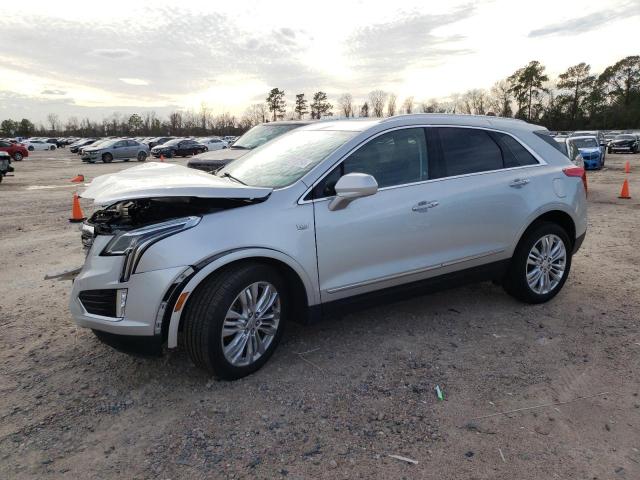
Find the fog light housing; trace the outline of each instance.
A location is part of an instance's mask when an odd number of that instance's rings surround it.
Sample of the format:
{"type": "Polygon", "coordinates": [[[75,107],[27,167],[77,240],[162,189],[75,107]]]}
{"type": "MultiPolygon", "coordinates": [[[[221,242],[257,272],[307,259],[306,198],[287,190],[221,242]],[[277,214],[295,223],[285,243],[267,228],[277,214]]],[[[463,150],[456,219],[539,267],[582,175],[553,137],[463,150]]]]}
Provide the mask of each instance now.
{"type": "Polygon", "coordinates": [[[127,297],[128,293],[128,289],[124,288],[125,289],[118,289],[116,297],[116,316],[119,318],[123,318],[125,315],[127,297]]]}

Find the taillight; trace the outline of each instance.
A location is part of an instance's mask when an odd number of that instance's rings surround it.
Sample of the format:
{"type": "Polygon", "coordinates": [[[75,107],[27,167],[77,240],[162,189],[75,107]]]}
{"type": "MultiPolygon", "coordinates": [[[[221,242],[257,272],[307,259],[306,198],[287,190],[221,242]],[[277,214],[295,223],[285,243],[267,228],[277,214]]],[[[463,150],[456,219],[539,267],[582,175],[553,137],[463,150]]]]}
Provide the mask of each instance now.
{"type": "Polygon", "coordinates": [[[563,169],[564,174],[570,177],[581,177],[585,192],[585,194],[588,194],[588,185],[586,172],[584,168],[575,166],[573,167],[568,167],[563,169]]]}
{"type": "Polygon", "coordinates": [[[573,167],[568,167],[563,169],[564,174],[570,177],[584,177],[585,173],[585,169],[581,167],[575,166],[571,166],[573,167]]]}

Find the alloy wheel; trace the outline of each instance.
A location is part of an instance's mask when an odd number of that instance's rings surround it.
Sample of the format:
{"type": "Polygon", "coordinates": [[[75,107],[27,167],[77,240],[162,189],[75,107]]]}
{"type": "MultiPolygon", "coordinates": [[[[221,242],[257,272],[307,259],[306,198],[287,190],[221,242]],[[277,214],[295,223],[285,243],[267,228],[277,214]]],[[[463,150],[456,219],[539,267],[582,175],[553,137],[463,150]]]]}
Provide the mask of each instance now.
{"type": "Polygon", "coordinates": [[[553,234],[548,234],[539,239],[534,245],[530,251],[527,259],[526,268],[526,274],[527,282],[532,291],[538,294],[543,295],[547,294],[555,289],[560,283],[565,273],[567,258],[567,253],[564,243],[561,238],[553,234]]]}
{"type": "Polygon", "coordinates": [[[226,315],[223,323],[221,339],[223,351],[227,361],[234,366],[239,367],[251,365],[263,355],[272,343],[277,333],[280,321],[281,306],[279,293],[271,283],[261,281],[252,284],[242,290],[233,301],[226,315]]]}

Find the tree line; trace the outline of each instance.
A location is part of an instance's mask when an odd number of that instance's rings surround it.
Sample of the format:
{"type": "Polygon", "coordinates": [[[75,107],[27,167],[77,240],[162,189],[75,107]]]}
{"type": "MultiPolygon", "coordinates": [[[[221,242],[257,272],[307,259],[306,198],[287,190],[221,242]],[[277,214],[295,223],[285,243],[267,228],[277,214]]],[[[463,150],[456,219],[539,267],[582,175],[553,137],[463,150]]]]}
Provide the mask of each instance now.
{"type": "Polygon", "coordinates": [[[254,125],[270,121],[302,119],[318,119],[334,116],[350,118],[391,116],[401,113],[457,113],[514,117],[541,124],[552,130],[601,129],[640,129],[640,55],[626,57],[607,67],[600,73],[592,72],[591,66],[583,62],[572,66],[552,81],[540,61],[532,61],[509,76],[496,82],[490,89],[471,89],[461,94],[455,93],[444,99],[430,99],[419,102],[411,95],[399,102],[395,94],[378,89],[372,91],[358,103],[350,92],[337,96],[335,106],[330,102],[326,92],[317,91],[308,100],[305,93],[296,93],[292,104],[288,107],[285,91],[276,87],[270,90],[264,102],[253,104],[239,117],[226,113],[215,115],[204,102],[198,111],[175,111],[162,120],[153,111],[125,116],[116,113],[98,122],[87,118],[69,117],[64,124],[56,114],[48,114],[46,124],[35,125],[29,119],[15,120],[7,119],[0,122],[0,134],[4,136],[63,135],[83,136],[214,135],[239,135],[254,125]]]}

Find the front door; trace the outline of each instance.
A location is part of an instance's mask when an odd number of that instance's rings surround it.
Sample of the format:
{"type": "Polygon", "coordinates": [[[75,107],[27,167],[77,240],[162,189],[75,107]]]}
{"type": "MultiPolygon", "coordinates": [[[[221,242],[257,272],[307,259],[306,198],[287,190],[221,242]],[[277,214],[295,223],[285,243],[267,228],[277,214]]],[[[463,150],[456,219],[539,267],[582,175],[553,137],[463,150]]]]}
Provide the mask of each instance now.
{"type": "Polygon", "coordinates": [[[423,182],[428,173],[428,157],[424,128],[409,128],[392,131],[375,137],[344,160],[313,189],[320,292],[323,303],[401,283],[409,278],[421,277],[421,270],[430,265],[428,241],[428,211],[426,186],[423,182]],[[328,207],[330,198],[335,194],[333,187],[340,176],[351,172],[366,173],[375,177],[379,187],[377,194],[355,200],[342,210],[331,211],[328,207]]]}

